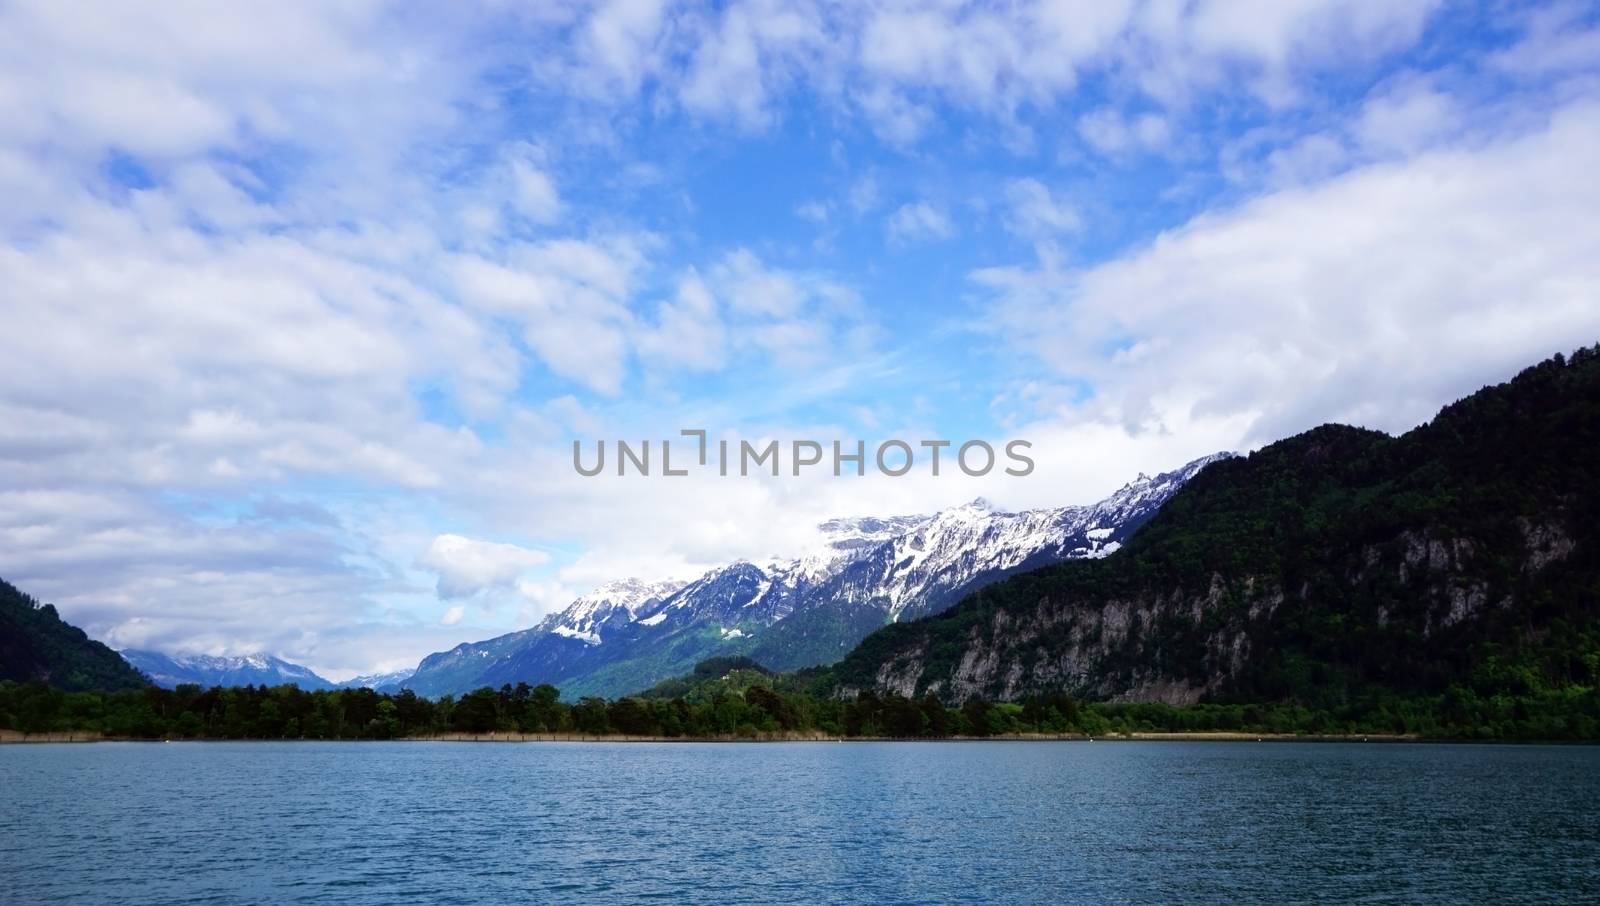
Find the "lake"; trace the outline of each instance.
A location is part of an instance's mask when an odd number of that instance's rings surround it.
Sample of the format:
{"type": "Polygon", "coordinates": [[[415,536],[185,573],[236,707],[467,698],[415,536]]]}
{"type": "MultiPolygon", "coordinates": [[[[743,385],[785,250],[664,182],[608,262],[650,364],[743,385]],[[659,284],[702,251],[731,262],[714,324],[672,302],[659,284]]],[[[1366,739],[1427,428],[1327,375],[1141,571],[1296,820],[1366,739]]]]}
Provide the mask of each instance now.
{"type": "Polygon", "coordinates": [[[646,744],[638,743],[250,743],[0,745],[0,900],[9,903],[499,903],[567,900],[713,903],[1122,902],[1600,902],[1600,747],[1191,742],[646,744]]]}

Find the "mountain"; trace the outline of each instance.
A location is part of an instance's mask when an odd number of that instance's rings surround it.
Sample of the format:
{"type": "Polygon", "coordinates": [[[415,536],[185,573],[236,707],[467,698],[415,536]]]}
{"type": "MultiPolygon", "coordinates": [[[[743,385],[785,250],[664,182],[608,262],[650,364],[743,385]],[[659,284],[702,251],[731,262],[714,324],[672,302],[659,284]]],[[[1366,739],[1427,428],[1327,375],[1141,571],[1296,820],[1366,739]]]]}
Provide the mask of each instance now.
{"type": "Polygon", "coordinates": [[[1428,423],[1398,437],[1340,425],[1324,426],[1208,468],[1178,492],[1116,556],[1094,562],[1064,562],[989,586],[935,617],[886,627],[870,636],[832,669],[839,690],[1013,700],[1044,692],[1117,700],[1298,702],[1329,709],[1372,695],[1439,694],[1490,696],[1595,688],[1600,677],[1600,346],[1542,363],[1447,407],[1428,423]]]}
{"type": "Polygon", "coordinates": [[[645,582],[630,578],[606,584],[579,598],[562,611],[548,616],[535,627],[475,643],[465,643],[423,659],[410,677],[396,685],[383,687],[380,692],[407,688],[428,697],[465,692],[482,686],[527,681],[531,684],[557,681],[546,677],[561,677],[563,664],[580,658],[589,647],[599,645],[618,628],[634,621],[642,609],[659,602],[683,586],[676,582],[645,582]],[[525,675],[509,676],[519,668],[525,675]]]}
{"type": "Polygon", "coordinates": [[[808,595],[808,606],[770,629],[748,651],[756,660],[775,669],[786,670],[836,661],[878,626],[942,612],[973,590],[1013,574],[1069,559],[1098,559],[1114,552],[1196,473],[1228,454],[1213,454],[1152,478],[1143,474],[1096,505],[1002,513],[981,499],[939,513],[905,534],[895,536],[855,557],[808,595]]]}
{"type": "Polygon", "coordinates": [[[166,655],[155,651],[129,649],[121,652],[121,656],[158,686],[170,689],[182,684],[195,684],[205,688],[256,685],[272,686],[294,684],[305,690],[325,690],[336,686],[307,668],[269,655],[228,656],[186,655],[166,655]]]}
{"type": "Polygon", "coordinates": [[[1117,550],[1181,485],[1223,453],[1151,478],[1143,475],[1096,505],[1007,513],[980,500],[931,515],[837,519],[821,524],[816,544],[796,558],[727,564],[685,584],[624,581],[601,587],[535,627],[428,656],[405,686],[428,696],[521,682],[557,684],[570,695],[622,695],[685,673],[705,658],[747,654],[772,669],[786,670],[833,662],[869,633],[887,623],[938,612],[972,590],[1016,572],[1072,558],[1098,558],[1117,550]]]}
{"type": "Polygon", "coordinates": [[[0,580],[0,680],[23,682],[42,680],[59,688],[70,690],[138,688],[149,684],[129,666],[109,647],[88,637],[82,630],[62,620],[52,605],[42,604],[4,580],[0,580]]]}
{"type": "Polygon", "coordinates": [[[405,670],[357,676],[347,680],[333,684],[334,688],[345,689],[369,688],[374,690],[397,689],[415,673],[414,669],[405,670]]]}

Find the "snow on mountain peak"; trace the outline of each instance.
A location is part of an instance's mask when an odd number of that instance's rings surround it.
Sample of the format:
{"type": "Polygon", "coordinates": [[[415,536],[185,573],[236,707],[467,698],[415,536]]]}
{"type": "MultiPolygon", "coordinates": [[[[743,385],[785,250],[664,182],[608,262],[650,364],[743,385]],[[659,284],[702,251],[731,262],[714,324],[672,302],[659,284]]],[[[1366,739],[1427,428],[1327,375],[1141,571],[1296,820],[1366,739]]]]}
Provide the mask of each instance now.
{"type": "Polygon", "coordinates": [[[649,604],[665,600],[686,584],[672,580],[650,582],[631,577],[608,582],[577,598],[566,609],[549,615],[538,628],[556,634],[579,640],[589,645],[599,645],[603,640],[603,627],[624,625],[636,619],[649,604]]]}
{"type": "Polygon", "coordinates": [[[456,653],[433,655],[419,666],[413,685],[438,692],[527,678],[575,679],[632,664],[607,680],[623,691],[624,680],[641,688],[663,678],[657,673],[678,659],[737,648],[756,652],[784,668],[827,662],[879,625],[940,612],[974,589],[1016,572],[1066,560],[1108,556],[1203,466],[1227,454],[1218,454],[1153,477],[1143,474],[1102,500],[1091,505],[1006,512],[982,497],[929,515],[837,518],[821,523],[796,556],[732,562],[712,569],[690,583],[621,580],[601,585],[529,630],[458,648],[477,652],[488,665],[463,669],[456,653]]]}
{"type": "Polygon", "coordinates": [[[809,543],[801,548],[798,556],[773,556],[756,564],[767,574],[814,581],[832,573],[843,565],[888,540],[912,530],[931,519],[926,515],[880,517],[874,516],[833,518],[817,525],[815,535],[809,543]]]}
{"type": "Polygon", "coordinates": [[[331,684],[308,668],[265,653],[242,655],[212,655],[200,653],[176,653],[170,655],[154,651],[125,649],[120,652],[124,659],[142,671],[159,685],[170,688],[183,683],[195,683],[207,687],[215,685],[232,686],[249,684],[272,685],[295,683],[306,689],[330,688],[331,684]]]}

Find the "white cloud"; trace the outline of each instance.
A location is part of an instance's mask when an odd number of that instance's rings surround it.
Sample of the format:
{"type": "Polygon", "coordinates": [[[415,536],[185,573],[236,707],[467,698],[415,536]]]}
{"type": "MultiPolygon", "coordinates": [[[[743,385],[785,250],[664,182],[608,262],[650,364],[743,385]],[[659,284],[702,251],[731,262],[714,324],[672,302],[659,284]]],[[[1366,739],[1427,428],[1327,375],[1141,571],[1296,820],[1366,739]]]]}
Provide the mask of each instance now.
{"type": "Polygon", "coordinates": [[[807,294],[796,276],[777,270],[769,269],[749,250],[741,249],[728,254],[714,269],[713,278],[734,310],[744,313],[781,318],[796,314],[806,302],[807,294]]]}
{"type": "Polygon", "coordinates": [[[954,236],[955,230],[948,217],[942,209],[927,201],[920,201],[903,204],[886,219],[886,230],[891,242],[912,243],[944,240],[954,236]]]}
{"type": "Polygon", "coordinates": [[[519,160],[512,163],[512,174],[514,190],[514,200],[517,210],[524,216],[536,223],[543,224],[553,223],[560,215],[561,203],[556,187],[548,175],[528,162],[519,160]]]}
{"type": "Polygon", "coordinates": [[[851,185],[847,194],[847,201],[853,211],[859,215],[874,209],[879,205],[881,198],[881,192],[877,179],[870,173],[858,177],[851,185]]]}
{"type": "Polygon", "coordinates": [[[1404,71],[1375,85],[1354,109],[1313,118],[1305,130],[1297,134],[1282,126],[1253,129],[1221,148],[1222,172],[1237,182],[1275,188],[1316,183],[1361,165],[1380,160],[1410,157],[1434,146],[1492,139],[1498,132],[1532,125],[1519,123],[1491,105],[1475,111],[1476,123],[1466,103],[1442,87],[1435,75],[1404,71]]]}
{"type": "MultiPolygon", "coordinates": [[[[455,635],[413,625],[376,597],[399,590],[349,523],[311,503],[265,499],[243,504],[243,514],[233,519],[215,513],[200,523],[135,493],[80,481],[74,489],[0,489],[0,575],[42,599],[57,604],[65,618],[113,646],[235,654],[271,651],[330,672],[354,672],[378,661],[408,660],[450,643],[455,635]],[[373,621],[385,627],[374,633],[373,621]]],[[[7,482],[20,477],[0,470],[7,482]]]]}
{"type": "Polygon", "coordinates": [[[460,127],[455,100],[476,75],[475,62],[453,50],[480,24],[476,14],[412,19],[410,28],[396,27],[385,4],[365,3],[330,7],[304,2],[278,3],[219,16],[176,3],[149,10],[103,9],[90,16],[49,2],[18,2],[0,10],[0,112],[8,126],[0,144],[49,150],[55,166],[94,171],[109,148],[138,159],[159,177],[165,168],[221,151],[223,158],[253,157],[264,147],[294,148],[318,163],[297,173],[298,203],[349,218],[411,190],[420,178],[405,152],[416,140],[460,127]],[[358,173],[368,182],[343,178],[358,173]]]}
{"type": "Polygon", "coordinates": [[[796,207],[795,212],[798,217],[812,223],[820,225],[826,224],[830,216],[830,206],[825,202],[814,200],[801,203],[796,207]]]}
{"type": "Polygon", "coordinates": [[[449,607],[441,617],[439,623],[442,626],[453,626],[461,622],[465,615],[465,606],[457,604],[449,607]]]}
{"type": "Polygon", "coordinates": [[[583,31],[581,56],[586,68],[575,74],[590,77],[589,88],[629,95],[638,90],[646,76],[660,66],[658,43],[662,37],[666,4],[660,0],[610,0],[596,6],[583,31]]]}
{"type": "Polygon", "coordinates": [[[573,602],[578,596],[578,591],[572,587],[559,581],[534,581],[524,580],[517,583],[517,593],[525,603],[518,611],[516,617],[519,625],[534,625],[547,615],[564,608],[573,602]]]}
{"type": "Polygon", "coordinates": [[[787,81],[821,43],[822,35],[815,11],[771,0],[755,0],[729,5],[722,13],[720,21],[695,37],[695,45],[680,88],[680,100],[689,111],[711,116],[721,116],[750,127],[764,125],[772,115],[768,108],[770,93],[787,81]]]}
{"type": "MultiPolygon", "coordinates": [[[[921,140],[933,120],[927,98],[996,116],[1009,127],[1026,104],[1044,109],[1074,92],[1087,72],[1135,73],[1130,86],[1161,106],[1188,107],[1196,96],[1241,80],[1260,98],[1276,105],[1293,101],[1306,74],[1375,57],[1416,41],[1437,0],[1306,0],[1262,5],[1224,0],[1177,4],[1027,2],[1003,5],[957,2],[929,6],[890,2],[848,5],[743,0],[711,12],[685,3],[664,12],[656,3],[605,4],[588,16],[583,38],[570,48],[569,72],[582,84],[600,84],[624,95],[662,86],[689,112],[753,128],[772,124],[779,94],[800,87],[862,115],[881,138],[902,145],[921,140]]],[[[1131,134],[1148,146],[1163,144],[1163,122],[1154,118],[1133,125],[1131,134]]]]}
{"type": "Polygon", "coordinates": [[[457,289],[466,304],[519,327],[522,341],[555,374],[604,394],[618,394],[626,374],[628,350],[627,335],[634,320],[628,306],[645,262],[639,237],[620,236],[596,240],[557,239],[509,245],[496,259],[473,254],[458,255],[452,264],[457,289]]]}
{"type": "Polygon", "coordinates": [[[467,597],[493,588],[512,588],[526,571],[549,560],[549,554],[511,544],[477,540],[453,534],[440,534],[417,560],[419,566],[438,574],[438,595],[443,598],[467,597]]]}
{"type": "Polygon", "coordinates": [[[1385,2],[1381,0],[1300,0],[1264,5],[1238,0],[1215,0],[1196,5],[1188,27],[1196,43],[1213,51],[1256,59],[1265,64],[1284,64],[1295,54],[1377,53],[1415,41],[1426,17],[1440,4],[1435,0],[1416,2],[1385,2]]]}
{"type": "Polygon", "coordinates": [[[996,295],[987,315],[1005,336],[1065,374],[1093,381],[1099,408],[1114,405],[1131,431],[1169,430],[1174,419],[1247,417],[1240,443],[1264,442],[1330,419],[1394,431],[1409,428],[1443,404],[1517,368],[1600,334],[1600,311],[1587,290],[1600,280],[1600,232],[1593,229],[1600,191],[1584,173],[1600,152],[1600,108],[1585,104],[1564,109],[1538,133],[1485,146],[1430,152],[1405,162],[1369,165],[1321,185],[1278,191],[1228,212],[1204,215],[1123,258],[1077,272],[1006,268],[978,271],[974,278],[996,295]]]}
{"type": "Polygon", "coordinates": [[[1400,79],[1372,93],[1364,103],[1352,130],[1356,139],[1363,148],[1376,155],[1409,155],[1456,134],[1461,129],[1463,114],[1455,100],[1423,78],[1412,76],[1400,79]]]}
{"type": "Polygon", "coordinates": [[[1377,57],[1416,42],[1428,17],[1442,4],[1437,0],[1413,0],[1404,3],[1385,0],[1314,0],[1261,4],[1238,0],[1213,0],[1195,5],[1162,46],[1179,54],[1178,66],[1188,70],[1188,84],[1202,84],[1224,65],[1242,63],[1254,71],[1253,89],[1267,102],[1283,106],[1299,99],[1300,90],[1296,79],[1307,70],[1338,63],[1348,65],[1377,57]]]}
{"type": "Polygon", "coordinates": [[[862,353],[861,335],[856,331],[861,315],[855,293],[826,275],[772,267],[748,249],[738,249],[717,260],[703,280],[693,272],[680,285],[676,301],[661,307],[659,329],[645,336],[640,349],[646,359],[702,371],[742,354],[741,362],[762,362],[785,370],[818,366],[834,358],[862,353]]]}
{"type": "Polygon", "coordinates": [[[1268,152],[1264,162],[1264,181],[1268,186],[1281,187],[1322,181],[1346,169],[1360,159],[1342,137],[1335,133],[1318,132],[1310,134],[1268,152]]]}
{"type": "Polygon", "coordinates": [[[1035,179],[1026,178],[1011,181],[1006,187],[1006,197],[1011,209],[1006,218],[1006,229],[1023,238],[1042,240],[1063,234],[1077,232],[1083,228],[1082,219],[1076,210],[1064,200],[1057,199],[1047,186],[1035,179]]]}
{"type": "Polygon", "coordinates": [[[1600,69],[1600,25],[1584,21],[1587,13],[1592,11],[1590,5],[1580,2],[1556,2],[1530,6],[1519,13],[1526,30],[1522,39],[1512,46],[1493,54],[1490,59],[1492,66],[1525,77],[1553,73],[1576,73],[1600,69]]]}
{"type": "Polygon", "coordinates": [[[1078,133],[1090,146],[1103,155],[1117,156],[1136,151],[1157,151],[1166,147],[1172,138],[1168,119],[1159,114],[1147,112],[1130,118],[1113,108],[1102,108],[1080,116],[1077,126],[1078,133]]]}
{"type": "Polygon", "coordinates": [[[712,292],[698,273],[690,272],[680,281],[675,297],[659,305],[656,325],[642,334],[637,341],[640,354],[647,362],[668,368],[703,371],[721,368],[727,362],[727,334],[712,292]]]}
{"type": "Polygon", "coordinates": [[[885,85],[878,85],[858,91],[855,101],[876,135],[890,144],[903,147],[915,144],[936,121],[935,113],[927,106],[913,102],[901,90],[885,85]]]}

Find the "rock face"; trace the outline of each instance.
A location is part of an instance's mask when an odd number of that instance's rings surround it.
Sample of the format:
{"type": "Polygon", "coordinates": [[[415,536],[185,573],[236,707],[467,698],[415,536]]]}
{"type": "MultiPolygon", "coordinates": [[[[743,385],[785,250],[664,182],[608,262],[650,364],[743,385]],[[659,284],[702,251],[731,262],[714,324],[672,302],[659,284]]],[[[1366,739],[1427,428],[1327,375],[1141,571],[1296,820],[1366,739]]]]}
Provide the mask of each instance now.
{"type": "Polygon", "coordinates": [[[250,655],[246,656],[168,655],[157,652],[131,649],[120,652],[123,658],[150,678],[157,685],[170,689],[183,684],[195,684],[203,687],[259,685],[271,686],[293,684],[304,690],[324,690],[334,688],[333,684],[303,666],[266,655],[250,655]]]}
{"type": "Polygon", "coordinates": [[[972,590],[1015,573],[1068,559],[1102,557],[1118,549],[1186,481],[1225,454],[1217,454],[1154,477],[1141,476],[1098,504],[1012,513],[1000,511],[981,499],[927,516],[839,519],[822,524],[817,547],[796,558],[728,564],[685,584],[646,583],[630,579],[604,586],[533,628],[429,656],[402,685],[429,696],[518,682],[559,684],[569,694],[622,695],[681,674],[706,657],[745,654],[776,670],[832,663],[878,626],[940,612],[972,590]]]}
{"type": "Polygon", "coordinates": [[[931,619],[887,627],[869,637],[833,670],[841,693],[933,694],[954,703],[975,696],[1013,701],[1037,693],[1064,692],[1090,698],[1188,703],[1204,699],[1339,701],[1374,692],[1440,694],[1456,683],[1483,689],[1591,684],[1600,661],[1592,657],[1600,632],[1600,352],[1593,349],[1540,365],[1445,409],[1431,422],[1400,437],[1329,425],[1209,468],[1175,495],[1117,557],[1097,562],[1066,562],[991,585],[931,619]]]}
{"type": "Polygon", "coordinates": [[[1009,513],[998,511],[982,499],[937,513],[904,533],[888,539],[844,563],[810,590],[797,612],[766,631],[749,652],[759,662],[783,670],[834,662],[869,632],[885,624],[920,618],[946,610],[969,592],[1013,574],[1071,559],[1096,559],[1114,553],[1170,497],[1205,466],[1225,456],[1220,454],[1194,461],[1177,470],[1152,477],[1142,475],[1107,498],[1094,505],[1009,513]]]}

